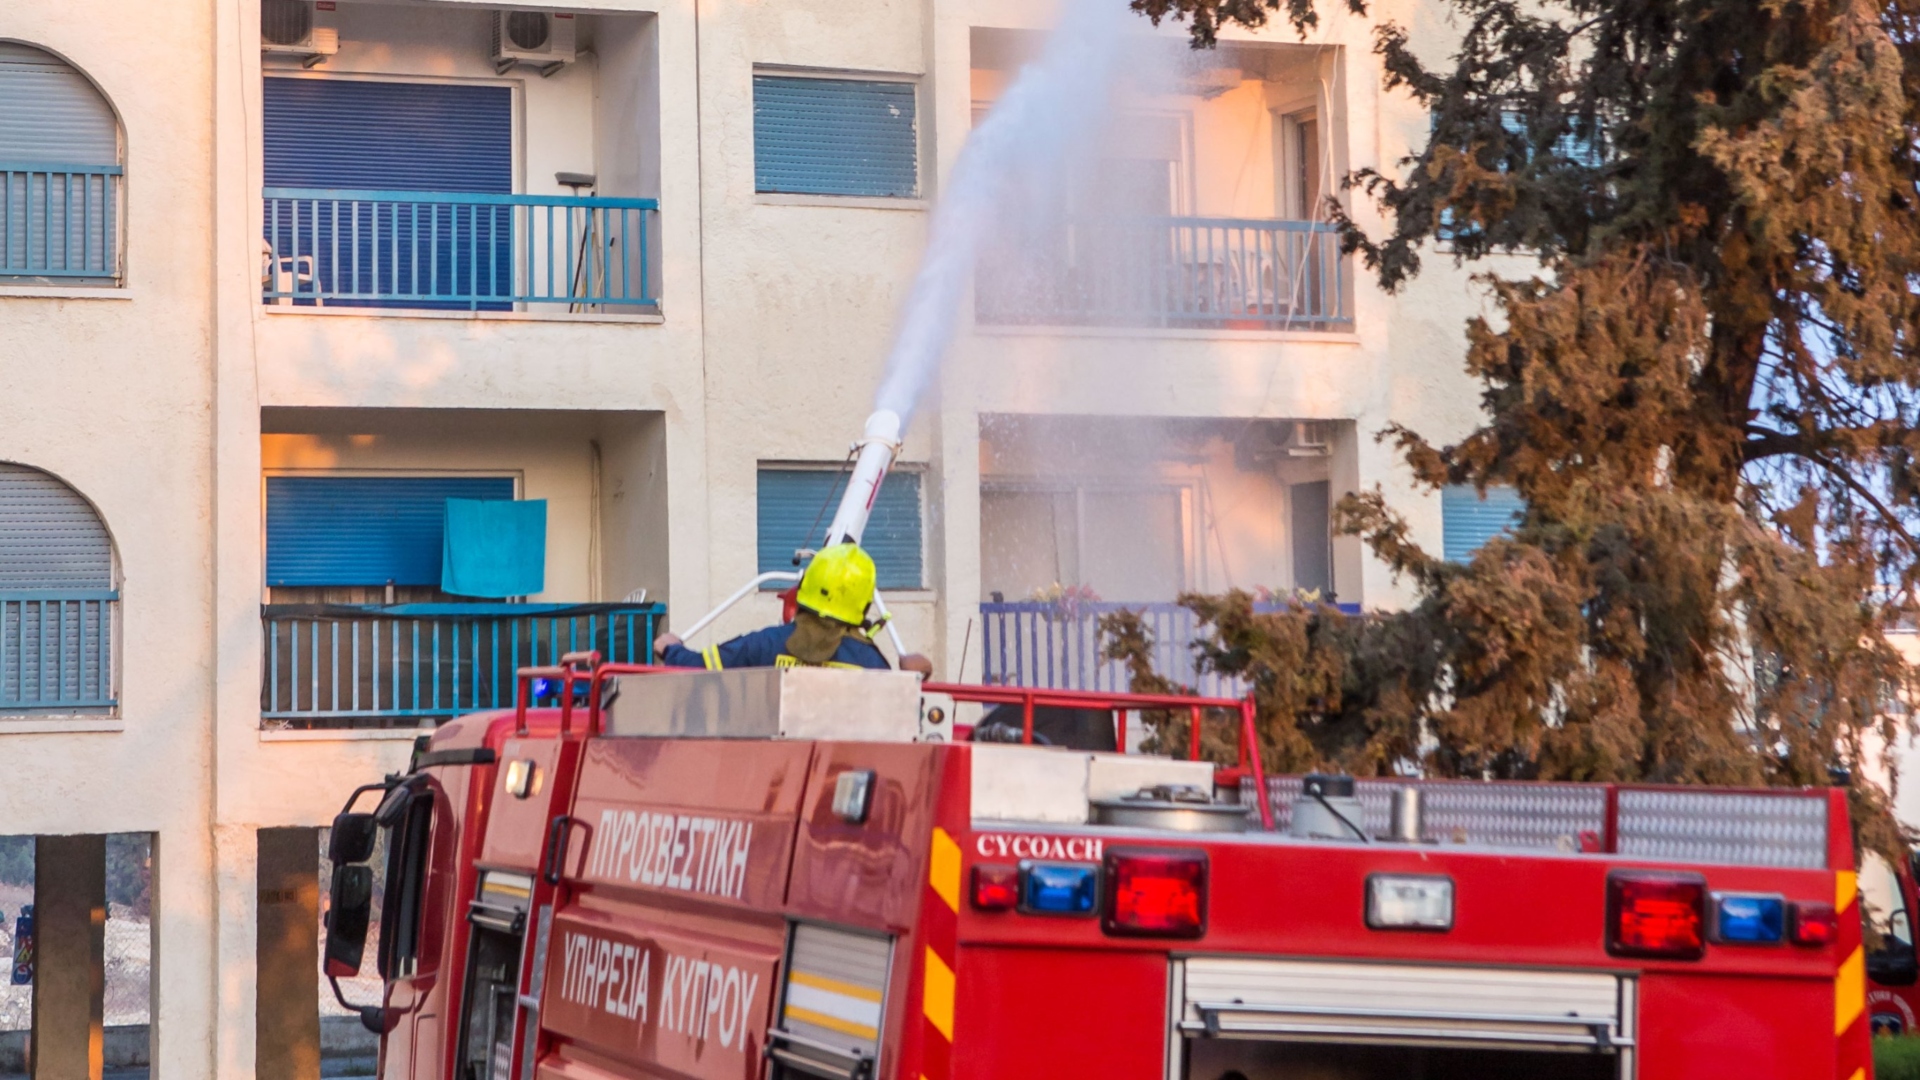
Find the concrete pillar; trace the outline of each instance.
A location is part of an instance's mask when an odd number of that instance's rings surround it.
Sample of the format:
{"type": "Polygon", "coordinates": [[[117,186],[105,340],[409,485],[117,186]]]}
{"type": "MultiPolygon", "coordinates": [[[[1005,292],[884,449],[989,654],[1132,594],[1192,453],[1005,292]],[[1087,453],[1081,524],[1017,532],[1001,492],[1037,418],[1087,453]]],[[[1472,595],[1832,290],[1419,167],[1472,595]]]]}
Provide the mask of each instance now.
{"type": "Polygon", "coordinates": [[[256,948],[256,1080],[319,1080],[320,1050],[318,971],[319,864],[317,828],[265,828],[258,831],[258,932],[256,948]]]}
{"type": "Polygon", "coordinates": [[[36,837],[34,903],[36,960],[33,985],[31,1071],[34,1080],[101,1080],[103,1064],[104,1028],[105,835],[36,837]]]}

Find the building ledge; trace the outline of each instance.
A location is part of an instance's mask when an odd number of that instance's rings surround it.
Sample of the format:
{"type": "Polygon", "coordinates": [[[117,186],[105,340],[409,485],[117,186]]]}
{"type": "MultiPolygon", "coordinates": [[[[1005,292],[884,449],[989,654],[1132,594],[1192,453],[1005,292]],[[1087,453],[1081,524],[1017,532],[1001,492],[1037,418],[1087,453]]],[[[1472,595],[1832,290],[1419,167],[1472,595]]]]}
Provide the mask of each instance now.
{"type": "Polygon", "coordinates": [[[431,734],[434,729],[422,727],[406,729],[302,729],[296,730],[262,729],[259,733],[260,741],[267,743],[358,742],[410,742],[424,734],[431,734]]]}
{"type": "Polygon", "coordinates": [[[333,308],[302,306],[261,305],[264,314],[276,317],[403,319],[476,322],[585,323],[651,325],[662,324],[665,320],[662,314],[615,314],[530,311],[443,311],[345,307],[333,308]]]}
{"type": "Polygon", "coordinates": [[[767,206],[802,206],[923,212],[929,210],[932,204],[929,200],[921,198],[816,195],[803,194],[756,193],[755,204],[767,206]]]}
{"type": "Polygon", "coordinates": [[[125,722],[122,718],[94,715],[44,715],[16,716],[0,716],[0,736],[11,734],[70,734],[119,733],[125,730],[125,722]]]}
{"type": "Polygon", "coordinates": [[[130,300],[134,298],[132,289],[125,287],[93,287],[70,285],[10,285],[0,284],[0,299],[13,298],[110,300],[130,300]]]}
{"type": "Polygon", "coordinates": [[[999,338],[1014,337],[1116,339],[1142,339],[1245,342],[1298,341],[1323,344],[1360,346],[1363,340],[1357,333],[1350,331],[1224,329],[1206,329],[1037,325],[996,325],[974,324],[973,336],[999,338]]]}

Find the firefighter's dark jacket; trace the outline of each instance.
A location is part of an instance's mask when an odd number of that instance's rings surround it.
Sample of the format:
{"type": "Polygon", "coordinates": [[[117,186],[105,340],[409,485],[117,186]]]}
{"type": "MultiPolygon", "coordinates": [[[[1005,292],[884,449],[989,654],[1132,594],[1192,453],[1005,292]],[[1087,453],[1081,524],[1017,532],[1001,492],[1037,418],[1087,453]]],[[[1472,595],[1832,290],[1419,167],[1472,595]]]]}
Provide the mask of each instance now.
{"type": "MultiPolygon", "coordinates": [[[[714,646],[698,651],[677,644],[666,647],[660,661],[669,666],[715,670],[749,667],[773,667],[806,666],[786,652],[785,646],[794,629],[794,624],[787,623],[748,633],[714,646]]],[[[848,633],[824,667],[890,670],[890,665],[878,647],[856,634],[848,633]]]]}

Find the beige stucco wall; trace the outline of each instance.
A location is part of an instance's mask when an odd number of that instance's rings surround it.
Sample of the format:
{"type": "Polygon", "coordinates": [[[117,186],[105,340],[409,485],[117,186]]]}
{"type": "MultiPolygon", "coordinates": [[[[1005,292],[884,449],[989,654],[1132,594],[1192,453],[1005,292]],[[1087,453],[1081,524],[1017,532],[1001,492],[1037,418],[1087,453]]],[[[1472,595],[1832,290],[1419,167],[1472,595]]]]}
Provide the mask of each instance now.
{"type": "Polygon", "coordinates": [[[0,786],[0,830],[9,833],[148,832],[156,834],[154,933],[169,945],[154,967],[157,1075],[188,1077],[210,1072],[207,1038],[214,1024],[216,915],[212,868],[213,709],[209,636],[214,567],[211,552],[211,330],[206,288],[212,271],[208,247],[212,9],[187,5],[163,20],[132,18],[126,4],[78,0],[60,5],[12,5],[0,21],[0,34],[57,52],[90,75],[119,112],[126,150],[125,289],[117,291],[0,288],[0,458],[44,469],[67,481],[97,507],[114,540],[121,575],[121,706],[116,719],[0,721],[0,750],[12,781],[0,786]],[[71,300],[20,294],[66,292],[71,300]]]}
{"type": "MultiPolygon", "coordinates": [[[[172,4],[165,20],[126,0],[10,6],[0,33],[54,48],[95,77],[119,109],[127,131],[127,288],[70,298],[0,290],[0,458],[54,471],[95,503],[114,536],[123,576],[122,710],[108,723],[0,722],[10,774],[34,779],[0,787],[0,833],[154,831],[156,843],[156,1078],[252,1076],[256,830],[324,824],[351,788],[401,765],[408,743],[389,734],[261,732],[262,475],[275,468],[511,470],[553,514],[547,599],[617,598],[643,585],[684,625],[755,572],[755,468],[760,461],[838,462],[862,425],[925,234],[928,206],[973,124],[973,28],[1041,29],[1051,6],[1022,0],[805,0],[741,6],[671,0],[591,0],[570,7],[628,21],[602,35],[601,55],[546,79],[516,71],[522,111],[518,166],[524,191],[555,191],[554,170],[597,170],[607,192],[658,196],[663,314],[647,319],[272,309],[258,303],[262,168],[257,4],[172,4]],[[753,194],[752,74],[762,67],[911,76],[920,87],[924,198],[890,204],[753,194]],[[590,439],[601,444],[600,507],[591,507],[590,439]]],[[[1394,421],[1449,439],[1473,423],[1477,398],[1459,372],[1461,318],[1474,304],[1463,276],[1435,258],[1427,275],[1396,296],[1359,286],[1351,334],[964,330],[908,435],[903,460],[925,470],[928,590],[891,598],[908,645],[934,653],[942,674],[977,678],[980,650],[956,673],[979,593],[981,415],[1338,419],[1342,435],[1325,467],[1337,487],[1382,485],[1428,544],[1440,541],[1438,500],[1417,492],[1375,432],[1394,421]]],[[[1368,24],[1331,5],[1310,40],[1315,87],[1329,88],[1333,142],[1346,165],[1389,167],[1426,129],[1421,112],[1381,92],[1368,24]]],[[[476,44],[490,6],[466,1],[399,12],[342,1],[349,45],[323,72],[495,80],[476,44]],[[351,43],[358,32],[381,35],[382,48],[351,43]]],[[[1212,100],[1194,119],[1197,210],[1270,214],[1275,190],[1270,113],[1299,95],[1252,82],[1212,100]]],[[[1285,584],[1283,534],[1266,518],[1279,496],[1255,483],[1230,498],[1252,516],[1207,584],[1285,584]]],[[[1350,542],[1335,551],[1342,598],[1396,604],[1405,592],[1350,542]]],[[[755,596],[715,627],[721,636],[771,620],[774,601],[755,596]]],[[[1282,27],[1261,40],[1295,42],[1282,27]]]]}

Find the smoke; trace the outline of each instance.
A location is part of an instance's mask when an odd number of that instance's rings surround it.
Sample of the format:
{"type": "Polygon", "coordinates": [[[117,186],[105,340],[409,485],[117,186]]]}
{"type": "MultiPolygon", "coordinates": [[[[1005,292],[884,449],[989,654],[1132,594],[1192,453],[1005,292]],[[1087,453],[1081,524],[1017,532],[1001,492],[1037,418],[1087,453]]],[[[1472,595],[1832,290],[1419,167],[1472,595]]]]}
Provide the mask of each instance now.
{"type": "Polygon", "coordinates": [[[1115,0],[1070,0],[1037,61],[1026,66],[968,139],[933,213],[927,249],[905,304],[884,377],[875,398],[875,409],[892,410],[908,422],[952,341],[959,309],[985,239],[1013,217],[1029,217],[1030,209],[1062,186],[1078,149],[1097,137],[1105,123],[1124,31],[1132,19],[1128,6],[1115,0]]]}

